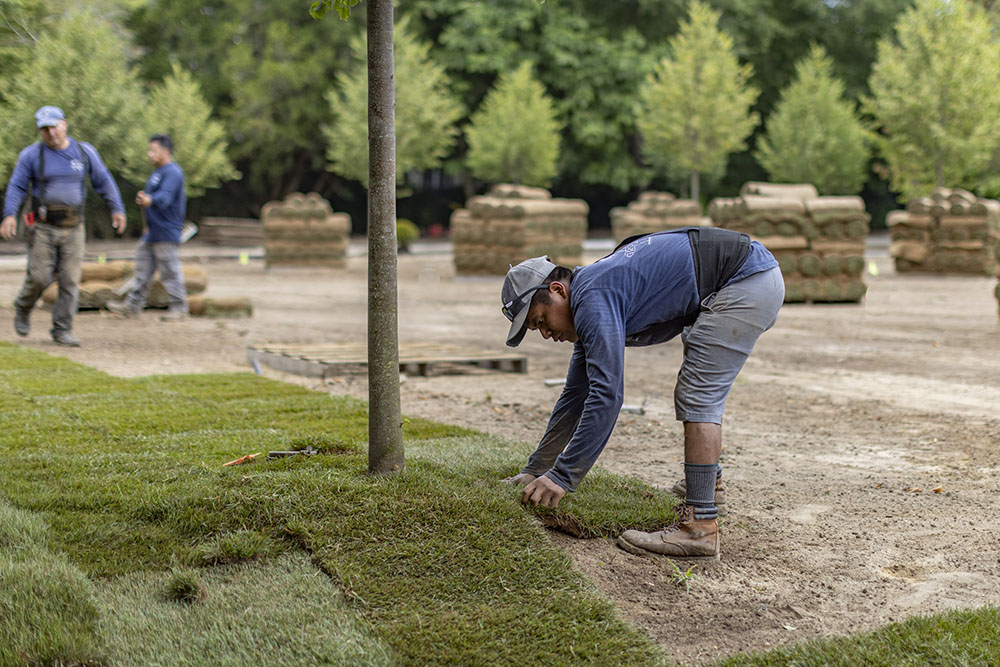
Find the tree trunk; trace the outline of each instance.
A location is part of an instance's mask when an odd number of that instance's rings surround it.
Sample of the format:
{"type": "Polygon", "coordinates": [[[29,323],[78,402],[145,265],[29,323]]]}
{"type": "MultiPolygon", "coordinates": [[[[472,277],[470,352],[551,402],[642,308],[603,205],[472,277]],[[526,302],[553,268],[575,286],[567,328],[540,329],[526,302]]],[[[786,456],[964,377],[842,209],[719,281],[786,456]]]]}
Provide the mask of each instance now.
{"type": "Polygon", "coordinates": [[[400,472],[405,467],[399,391],[395,173],[394,78],[393,49],[393,0],[368,0],[367,9],[369,107],[368,112],[369,134],[368,263],[369,469],[369,474],[391,474],[400,472]]]}
{"type": "Polygon", "coordinates": [[[699,173],[696,171],[691,174],[690,198],[696,202],[700,202],[700,180],[699,173]]]}

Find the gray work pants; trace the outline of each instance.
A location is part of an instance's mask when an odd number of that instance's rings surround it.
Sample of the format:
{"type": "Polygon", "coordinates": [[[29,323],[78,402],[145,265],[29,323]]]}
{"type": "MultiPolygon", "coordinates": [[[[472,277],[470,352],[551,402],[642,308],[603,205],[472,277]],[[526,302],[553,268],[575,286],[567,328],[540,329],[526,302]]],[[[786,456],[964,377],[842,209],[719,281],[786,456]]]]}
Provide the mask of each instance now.
{"type": "Polygon", "coordinates": [[[684,358],[679,371],[674,393],[676,417],[678,421],[721,424],[726,399],[734,382],[759,337],[776,323],[785,293],[783,278],[778,268],[773,268],[728,285],[703,300],[698,318],[682,334],[684,358]]]}
{"type": "Polygon", "coordinates": [[[81,276],[81,265],[85,243],[85,228],[82,223],[69,227],[61,227],[37,222],[28,230],[28,253],[27,274],[22,288],[15,302],[15,308],[22,313],[30,312],[44,291],[55,279],[58,283],[58,296],[52,311],[52,335],[72,331],[73,319],[77,309],[81,276]]]}
{"type": "Polygon", "coordinates": [[[187,314],[188,310],[185,282],[179,259],[179,243],[157,242],[149,243],[141,240],[136,250],[135,283],[125,300],[126,307],[137,311],[144,308],[153,280],[154,273],[158,270],[161,283],[169,296],[169,310],[187,314]]]}

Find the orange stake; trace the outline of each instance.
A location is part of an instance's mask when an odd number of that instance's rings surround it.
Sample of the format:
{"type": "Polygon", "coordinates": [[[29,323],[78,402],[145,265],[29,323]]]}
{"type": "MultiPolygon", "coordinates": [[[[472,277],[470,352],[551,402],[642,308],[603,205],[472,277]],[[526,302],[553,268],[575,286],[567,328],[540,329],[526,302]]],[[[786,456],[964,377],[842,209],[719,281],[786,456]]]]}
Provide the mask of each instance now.
{"type": "Polygon", "coordinates": [[[223,464],[224,468],[226,466],[240,465],[251,461],[262,454],[262,452],[256,452],[258,453],[249,454],[229,462],[223,464]]]}

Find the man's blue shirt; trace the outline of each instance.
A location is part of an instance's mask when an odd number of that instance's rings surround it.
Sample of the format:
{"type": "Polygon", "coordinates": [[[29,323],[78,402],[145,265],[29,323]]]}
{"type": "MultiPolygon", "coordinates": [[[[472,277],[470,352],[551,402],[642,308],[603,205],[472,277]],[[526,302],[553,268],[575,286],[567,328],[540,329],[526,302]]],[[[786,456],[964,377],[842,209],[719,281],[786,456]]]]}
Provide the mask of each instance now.
{"type": "Polygon", "coordinates": [[[176,163],[171,162],[156,169],[147,180],[145,191],[152,199],[151,205],[146,210],[146,219],[148,231],[144,238],[147,243],[162,242],[179,243],[186,210],[186,200],[183,171],[176,163]]]}
{"type": "MultiPolygon", "coordinates": [[[[700,301],[691,245],[687,233],[661,233],[642,237],[595,263],[577,270],[571,280],[570,305],[578,338],[570,363],[565,386],[538,449],[524,470],[535,475],[544,474],[567,490],[574,490],[590,469],[607,443],[617,419],[624,398],[624,353],[629,337],[663,322],[693,320],[699,311],[700,301]],[[561,452],[552,464],[555,451],[561,452]]],[[[727,284],[778,266],[776,260],[760,243],[753,242],[744,263],[727,284]]]]}
{"type": "Polygon", "coordinates": [[[89,175],[94,189],[106,202],[112,213],[124,213],[124,207],[119,190],[96,150],[89,144],[70,139],[70,146],[61,150],[53,149],[40,142],[30,145],[21,151],[6,190],[2,216],[16,216],[30,189],[33,198],[37,203],[82,207],[86,192],[84,179],[89,175]],[[45,175],[39,173],[40,151],[45,151],[44,165],[45,175]],[[41,190],[42,180],[45,185],[44,198],[41,190]],[[85,160],[81,150],[86,152],[85,160]]]}

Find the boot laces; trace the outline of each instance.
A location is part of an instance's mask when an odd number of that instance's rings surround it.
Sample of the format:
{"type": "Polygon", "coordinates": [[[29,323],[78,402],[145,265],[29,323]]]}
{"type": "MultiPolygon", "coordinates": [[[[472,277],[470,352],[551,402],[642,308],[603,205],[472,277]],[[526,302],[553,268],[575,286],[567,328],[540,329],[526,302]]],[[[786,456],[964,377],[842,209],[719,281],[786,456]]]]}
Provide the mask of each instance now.
{"type": "Polygon", "coordinates": [[[675,506],[676,519],[672,524],[664,528],[662,532],[666,535],[682,530],[684,526],[694,520],[694,509],[692,506],[682,503],[675,506]]]}

